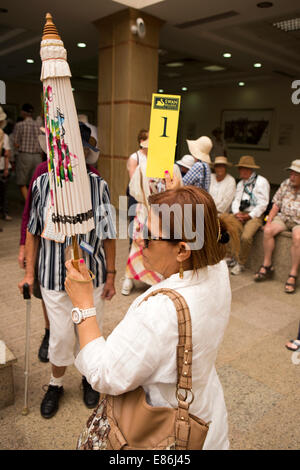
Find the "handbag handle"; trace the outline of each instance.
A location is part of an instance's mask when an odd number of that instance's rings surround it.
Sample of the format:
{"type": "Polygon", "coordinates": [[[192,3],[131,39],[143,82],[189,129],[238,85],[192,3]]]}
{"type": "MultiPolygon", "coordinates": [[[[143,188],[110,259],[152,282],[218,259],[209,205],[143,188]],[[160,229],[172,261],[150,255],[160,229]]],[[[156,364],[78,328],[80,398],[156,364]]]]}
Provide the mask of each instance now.
{"type": "Polygon", "coordinates": [[[151,293],[144,298],[143,301],[148,300],[149,298],[158,294],[163,294],[168,296],[173,301],[177,314],[179,339],[177,347],[177,389],[183,389],[187,391],[192,391],[192,329],[191,318],[189,308],[183,296],[181,295],[173,289],[161,288],[151,293]]]}

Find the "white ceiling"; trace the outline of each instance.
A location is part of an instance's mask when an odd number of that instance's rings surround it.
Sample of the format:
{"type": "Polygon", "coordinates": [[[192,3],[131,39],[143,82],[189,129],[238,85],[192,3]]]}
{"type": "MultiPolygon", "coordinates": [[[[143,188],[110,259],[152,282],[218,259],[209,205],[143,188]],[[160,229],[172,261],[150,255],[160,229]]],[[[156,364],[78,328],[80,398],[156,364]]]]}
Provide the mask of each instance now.
{"type": "MultiPolygon", "coordinates": [[[[167,88],[169,92],[178,92],[184,84],[190,91],[207,86],[232,85],[241,80],[246,82],[276,79],[285,80],[300,79],[300,32],[287,33],[273,27],[271,23],[287,18],[300,17],[300,0],[274,0],[271,8],[260,8],[256,7],[258,0],[192,0],[165,0],[140,10],[160,18],[165,21],[160,38],[160,48],[165,52],[160,56],[159,87],[167,88]],[[203,70],[203,66],[212,64],[224,66],[226,70],[219,72],[208,72],[203,70]],[[165,64],[174,60],[184,62],[185,66],[171,70],[165,64]],[[222,54],[226,51],[232,52],[232,59],[224,59],[222,54]],[[253,62],[262,62],[263,68],[253,69],[253,62]]],[[[54,0],[41,2],[36,0],[2,0],[1,7],[7,9],[8,13],[0,13],[0,79],[38,82],[40,71],[39,44],[44,23],[45,12],[50,11],[66,47],[73,77],[72,83],[79,89],[96,90],[97,80],[82,79],[83,75],[97,75],[97,58],[98,32],[92,22],[126,8],[123,4],[110,0],[54,0]],[[76,46],[77,42],[85,42],[88,46],[82,50],[76,46]],[[35,59],[35,64],[26,64],[27,57],[35,59]]]]}

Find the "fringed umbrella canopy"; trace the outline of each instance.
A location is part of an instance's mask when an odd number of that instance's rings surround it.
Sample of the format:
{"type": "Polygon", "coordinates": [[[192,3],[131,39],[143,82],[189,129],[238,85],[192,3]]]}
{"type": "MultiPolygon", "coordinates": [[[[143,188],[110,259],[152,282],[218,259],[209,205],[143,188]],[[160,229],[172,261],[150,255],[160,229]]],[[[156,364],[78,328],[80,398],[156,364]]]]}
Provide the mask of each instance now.
{"type": "Polygon", "coordinates": [[[41,80],[43,84],[43,98],[47,147],[47,155],[51,200],[52,220],[55,226],[55,231],[68,236],[87,233],[94,228],[94,223],[89,182],[75,104],[70,80],[71,74],[67,59],[67,54],[62,41],[52,20],[51,14],[47,13],[40,51],[42,62],[41,80]]]}

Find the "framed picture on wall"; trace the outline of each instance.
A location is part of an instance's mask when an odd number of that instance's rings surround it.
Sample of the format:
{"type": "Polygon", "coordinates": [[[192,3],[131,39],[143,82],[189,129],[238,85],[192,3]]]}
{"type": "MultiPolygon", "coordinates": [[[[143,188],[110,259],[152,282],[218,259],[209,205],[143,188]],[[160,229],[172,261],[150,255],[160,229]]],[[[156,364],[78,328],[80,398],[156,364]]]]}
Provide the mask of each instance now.
{"type": "Polygon", "coordinates": [[[229,148],[244,148],[262,150],[270,150],[273,109],[233,109],[231,110],[223,110],[221,120],[221,126],[224,133],[224,139],[229,148]]]}

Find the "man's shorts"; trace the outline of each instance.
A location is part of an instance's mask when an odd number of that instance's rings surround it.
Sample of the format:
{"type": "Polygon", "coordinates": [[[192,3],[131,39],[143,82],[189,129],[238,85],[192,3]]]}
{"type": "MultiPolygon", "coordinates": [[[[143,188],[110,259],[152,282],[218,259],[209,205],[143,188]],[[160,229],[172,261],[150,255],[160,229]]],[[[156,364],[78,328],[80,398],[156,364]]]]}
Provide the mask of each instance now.
{"type": "Polygon", "coordinates": [[[29,186],[32,177],[36,168],[42,161],[42,158],[40,153],[34,154],[21,152],[17,154],[16,163],[16,182],[18,186],[29,186]]]}
{"type": "MultiPolygon", "coordinates": [[[[80,349],[76,327],[71,318],[71,313],[73,306],[69,297],[65,291],[60,291],[48,290],[41,286],[42,295],[46,308],[50,324],[49,353],[49,360],[51,364],[60,367],[72,365],[76,356],[80,349]]],[[[104,313],[104,301],[101,297],[104,285],[94,289],[94,303],[97,313],[96,318],[101,331],[102,331],[102,324],[104,313]]]]}
{"type": "Polygon", "coordinates": [[[292,231],[297,228],[300,228],[300,225],[294,222],[290,221],[283,221],[283,220],[280,216],[276,215],[272,221],[272,223],[275,223],[282,226],[284,232],[285,231],[292,231]]]}

